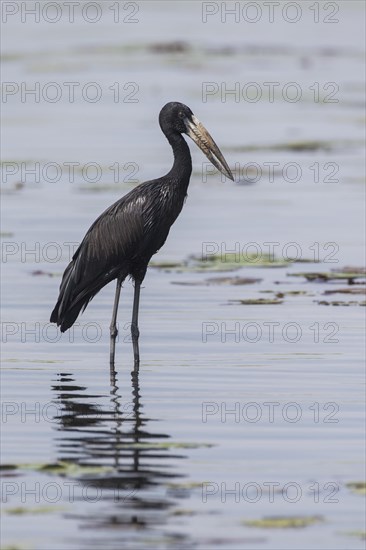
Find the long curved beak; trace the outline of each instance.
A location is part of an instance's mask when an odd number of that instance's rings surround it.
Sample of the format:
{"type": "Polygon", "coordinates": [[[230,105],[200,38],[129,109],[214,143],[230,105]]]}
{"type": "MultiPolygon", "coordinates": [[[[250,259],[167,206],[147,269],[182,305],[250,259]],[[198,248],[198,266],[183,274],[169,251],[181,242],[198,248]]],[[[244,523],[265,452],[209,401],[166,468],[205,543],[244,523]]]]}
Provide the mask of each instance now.
{"type": "Polygon", "coordinates": [[[200,121],[193,115],[190,119],[186,119],[187,134],[199,147],[214,166],[221,172],[234,182],[234,178],[231,171],[220,150],[215,142],[209,133],[200,121]]]}

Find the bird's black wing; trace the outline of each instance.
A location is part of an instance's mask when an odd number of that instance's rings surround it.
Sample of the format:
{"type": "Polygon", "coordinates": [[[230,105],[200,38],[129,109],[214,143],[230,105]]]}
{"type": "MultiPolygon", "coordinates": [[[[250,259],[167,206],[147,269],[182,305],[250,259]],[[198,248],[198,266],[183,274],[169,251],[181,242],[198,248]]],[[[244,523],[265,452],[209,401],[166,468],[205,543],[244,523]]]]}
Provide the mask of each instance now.
{"type": "Polygon", "coordinates": [[[65,330],[72,325],[82,307],[86,307],[88,303],[102,287],[117,277],[125,278],[129,272],[131,262],[138,252],[140,244],[144,239],[144,217],[143,213],[146,200],[146,194],[137,193],[137,188],[135,188],[103,212],[92,225],[89,229],[65,271],[62,279],[58,301],[51,315],[51,321],[61,325],[61,330],[65,330]]]}
{"type": "Polygon", "coordinates": [[[152,255],[159,250],[166,240],[171,226],[182,208],[183,200],[174,200],[165,179],[147,181],[135,188],[103,212],[91,226],[64,273],[60,288],[59,298],[51,316],[51,321],[60,325],[62,331],[67,330],[75,321],[81,309],[86,307],[89,302],[104,286],[117,277],[123,280],[129,274],[141,281],[145,275],[147,265],[152,255]]]}

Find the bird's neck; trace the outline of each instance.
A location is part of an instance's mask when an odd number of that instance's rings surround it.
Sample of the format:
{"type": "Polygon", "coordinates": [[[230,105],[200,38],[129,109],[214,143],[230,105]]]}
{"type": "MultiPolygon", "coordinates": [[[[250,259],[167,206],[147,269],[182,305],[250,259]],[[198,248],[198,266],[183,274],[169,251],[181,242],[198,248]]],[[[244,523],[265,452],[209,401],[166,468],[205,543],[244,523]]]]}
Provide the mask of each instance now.
{"type": "Polygon", "coordinates": [[[189,147],[181,134],[176,133],[168,136],[168,140],[173,150],[174,158],[173,166],[169,174],[173,182],[177,184],[182,189],[187,189],[192,170],[192,161],[189,147]]]}

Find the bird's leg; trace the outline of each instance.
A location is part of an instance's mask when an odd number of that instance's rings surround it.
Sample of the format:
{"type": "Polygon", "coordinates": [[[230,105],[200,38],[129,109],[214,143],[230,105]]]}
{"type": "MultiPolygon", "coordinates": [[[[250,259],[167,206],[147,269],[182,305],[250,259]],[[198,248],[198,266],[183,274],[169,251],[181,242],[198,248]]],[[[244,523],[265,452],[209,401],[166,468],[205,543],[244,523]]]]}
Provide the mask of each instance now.
{"type": "Polygon", "coordinates": [[[140,358],[139,357],[139,351],[138,340],[139,338],[138,319],[139,303],[141,282],[139,280],[135,280],[133,310],[131,328],[131,333],[133,345],[134,356],[135,366],[138,366],[140,358]]]}
{"type": "Polygon", "coordinates": [[[121,288],[122,283],[122,279],[118,278],[117,281],[115,297],[113,311],[112,318],[110,326],[110,365],[114,365],[115,357],[115,343],[118,332],[116,324],[117,314],[121,288]]]}

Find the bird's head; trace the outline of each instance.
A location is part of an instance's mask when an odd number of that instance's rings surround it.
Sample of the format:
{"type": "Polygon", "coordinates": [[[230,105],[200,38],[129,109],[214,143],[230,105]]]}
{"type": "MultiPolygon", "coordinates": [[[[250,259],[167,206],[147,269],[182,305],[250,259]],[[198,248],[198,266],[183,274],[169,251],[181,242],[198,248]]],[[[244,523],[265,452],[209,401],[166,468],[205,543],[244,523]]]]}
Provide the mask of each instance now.
{"type": "Polygon", "coordinates": [[[193,140],[217,169],[230,179],[234,180],[232,173],[216,143],[203,125],[195,116],[189,107],[182,103],[178,102],[169,102],[162,109],[159,116],[159,122],[163,132],[167,135],[172,132],[179,133],[185,133],[193,140]]]}

